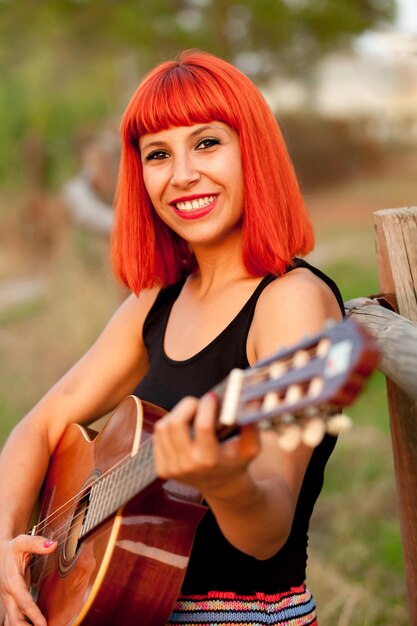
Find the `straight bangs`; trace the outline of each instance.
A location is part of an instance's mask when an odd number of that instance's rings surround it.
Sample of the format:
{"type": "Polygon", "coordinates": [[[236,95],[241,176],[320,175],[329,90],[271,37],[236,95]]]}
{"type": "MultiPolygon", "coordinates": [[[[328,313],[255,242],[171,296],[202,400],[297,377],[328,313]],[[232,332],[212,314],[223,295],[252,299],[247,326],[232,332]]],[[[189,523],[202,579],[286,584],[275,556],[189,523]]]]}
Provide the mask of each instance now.
{"type": "Polygon", "coordinates": [[[214,120],[221,121],[238,130],[236,123],[236,115],[230,102],[226,98],[220,82],[213,80],[208,69],[190,65],[180,65],[174,61],[163,64],[148,75],[134,96],[124,116],[123,126],[131,142],[138,142],[141,136],[180,126],[190,126],[194,124],[210,122],[214,120]]]}

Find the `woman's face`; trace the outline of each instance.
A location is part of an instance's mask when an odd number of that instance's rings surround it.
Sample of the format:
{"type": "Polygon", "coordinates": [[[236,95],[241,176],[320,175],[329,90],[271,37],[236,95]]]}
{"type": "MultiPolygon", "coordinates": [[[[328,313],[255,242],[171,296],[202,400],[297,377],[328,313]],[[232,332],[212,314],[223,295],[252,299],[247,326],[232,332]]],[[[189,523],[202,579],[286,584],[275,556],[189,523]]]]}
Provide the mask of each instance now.
{"type": "Polygon", "coordinates": [[[223,122],[214,121],[183,127],[176,127],[141,137],[139,144],[145,185],[155,210],[161,219],[173,230],[192,245],[216,243],[222,240],[240,224],[243,207],[243,177],[239,137],[236,131],[223,122]]]}

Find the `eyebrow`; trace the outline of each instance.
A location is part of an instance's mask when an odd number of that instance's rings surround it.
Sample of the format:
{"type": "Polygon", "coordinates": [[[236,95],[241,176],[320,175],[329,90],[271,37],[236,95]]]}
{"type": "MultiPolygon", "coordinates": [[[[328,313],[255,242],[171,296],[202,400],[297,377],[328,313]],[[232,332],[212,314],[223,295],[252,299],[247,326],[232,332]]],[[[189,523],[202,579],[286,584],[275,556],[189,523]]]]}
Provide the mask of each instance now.
{"type": "MultiPolygon", "coordinates": [[[[205,124],[207,125],[200,126],[196,129],[190,133],[190,137],[194,137],[206,131],[215,129],[225,133],[229,135],[227,129],[219,127],[215,125],[205,124]]],[[[161,141],[155,140],[157,141],[152,141],[146,144],[141,148],[141,152],[148,150],[152,147],[156,148],[160,147],[164,147],[168,142],[160,140],[161,141]]]]}

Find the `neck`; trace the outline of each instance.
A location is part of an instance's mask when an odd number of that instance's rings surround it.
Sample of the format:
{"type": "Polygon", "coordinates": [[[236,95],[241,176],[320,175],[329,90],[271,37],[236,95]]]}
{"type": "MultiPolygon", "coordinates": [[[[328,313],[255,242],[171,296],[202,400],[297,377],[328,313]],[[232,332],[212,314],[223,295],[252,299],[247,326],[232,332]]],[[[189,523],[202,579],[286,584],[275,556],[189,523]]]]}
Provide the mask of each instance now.
{"type": "Polygon", "coordinates": [[[199,287],[202,292],[206,292],[214,288],[223,286],[231,282],[247,278],[250,276],[244,266],[242,259],[242,235],[240,229],[229,235],[227,241],[220,242],[216,245],[205,246],[203,245],[194,246],[193,249],[197,261],[198,267],[195,277],[199,282],[199,287]]]}

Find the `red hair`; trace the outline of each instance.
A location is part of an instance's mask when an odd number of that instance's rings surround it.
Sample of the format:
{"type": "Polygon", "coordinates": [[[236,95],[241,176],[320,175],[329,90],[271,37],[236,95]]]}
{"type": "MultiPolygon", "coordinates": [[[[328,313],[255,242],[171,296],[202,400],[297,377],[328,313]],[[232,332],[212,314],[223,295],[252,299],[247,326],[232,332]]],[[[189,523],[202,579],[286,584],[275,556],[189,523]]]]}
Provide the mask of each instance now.
{"type": "Polygon", "coordinates": [[[157,285],[169,285],[196,267],[195,257],[187,244],[162,222],[154,211],[144,184],[139,149],[139,138],[146,133],[155,133],[168,128],[214,121],[223,121],[238,132],[240,141],[244,182],[243,237],[242,252],[244,265],[250,274],[260,277],[269,273],[282,274],[294,256],[307,254],[314,245],[313,231],[284,141],[272,112],[257,88],[243,73],[225,61],[201,51],[188,51],[181,54],[177,60],[160,64],[147,75],[131,99],[122,119],[122,151],[116,205],[116,217],[112,240],[112,255],[116,275],[134,292],[157,285]]]}

